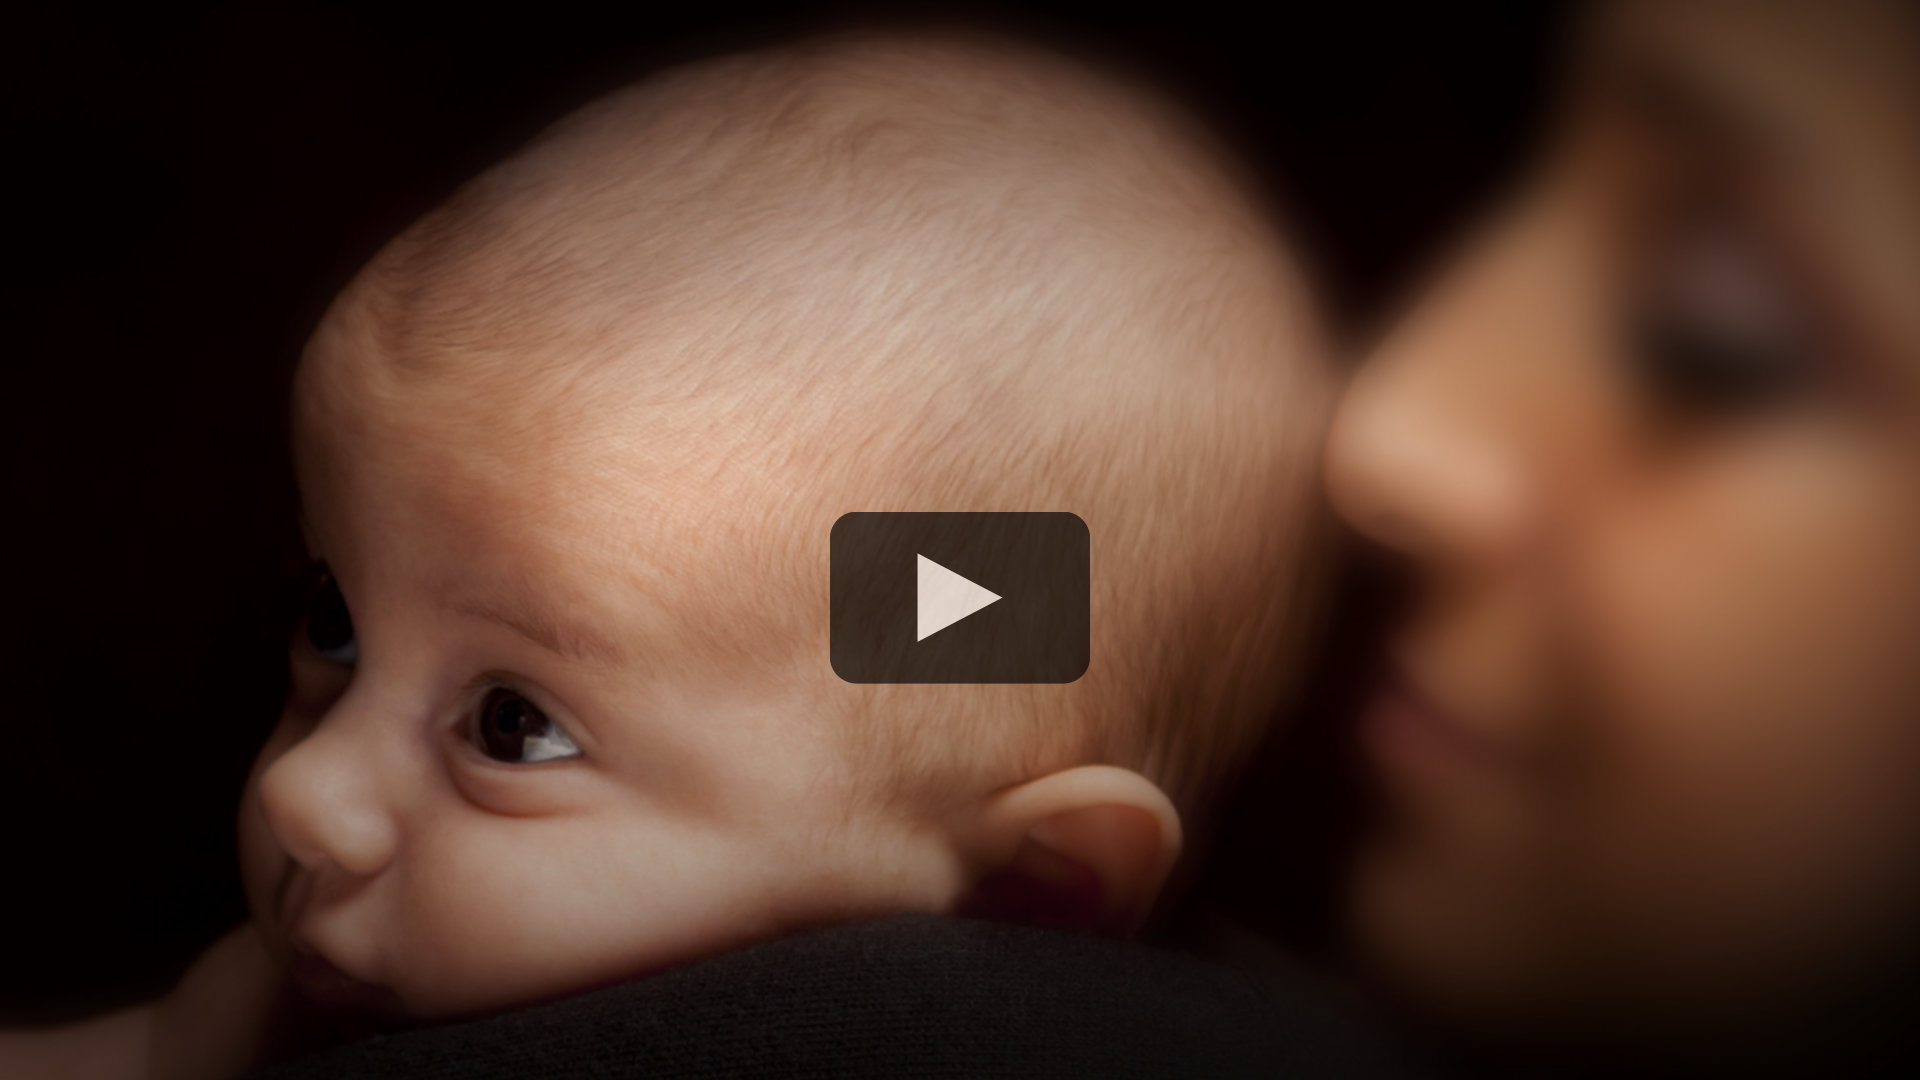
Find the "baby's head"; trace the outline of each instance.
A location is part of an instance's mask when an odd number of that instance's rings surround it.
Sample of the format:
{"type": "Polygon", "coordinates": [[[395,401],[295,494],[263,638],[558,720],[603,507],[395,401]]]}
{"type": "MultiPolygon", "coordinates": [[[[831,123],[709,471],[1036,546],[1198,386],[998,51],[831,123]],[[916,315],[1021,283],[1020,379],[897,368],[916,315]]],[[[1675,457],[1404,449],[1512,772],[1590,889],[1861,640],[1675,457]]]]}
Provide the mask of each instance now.
{"type": "Polygon", "coordinates": [[[587,107],[466,187],[382,251],[336,302],[309,343],[295,383],[295,453],[309,546],[327,567],[294,642],[290,699],[252,777],[242,814],[243,868],[256,921],[320,999],[428,1017],[484,1010],[586,987],[804,926],[895,911],[983,912],[1125,931],[1146,916],[1189,834],[1298,675],[1316,447],[1328,389],[1309,315],[1283,245],[1229,165],[1184,116],[1149,94],[1050,55],[991,41],[871,38],[822,41],[677,69],[587,107]],[[1091,532],[1091,664],[1075,683],[1026,685],[851,685],[829,666],[829,541],[835,519],[853,511],[1072,511],[1091,532]]]}

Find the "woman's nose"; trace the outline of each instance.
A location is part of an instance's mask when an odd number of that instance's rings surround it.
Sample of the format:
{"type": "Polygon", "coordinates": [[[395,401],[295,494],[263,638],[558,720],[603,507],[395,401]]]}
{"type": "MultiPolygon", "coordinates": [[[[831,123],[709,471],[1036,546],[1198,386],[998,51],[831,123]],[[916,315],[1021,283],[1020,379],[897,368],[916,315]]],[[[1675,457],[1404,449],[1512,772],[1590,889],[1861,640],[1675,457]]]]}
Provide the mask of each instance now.
{"type": "Polygon", "coordinates": [[[1525,546],[1535,513],[1531,464],[1502,427],[1454,389],[1438,393],[1418,363],[1390,362],[1364,368],[1342,402],[1330,433],[1325,462],[1328,493],[1341,516],[1361,534],[1422,561],[1485,565],[1512,557],[1525,546]]]}
{"type": "Polygon", "coordinates": [[[262,772],[257,792],[269,829],[292,858],[310,870],[330,862],[353,876],[371,877],[390,864],[398,844],[398,827],[389,804],[381,798],[376,769],[371,768],[365,748],[356,745],[356,731],[331,716],[290,749],[262,772]]]}

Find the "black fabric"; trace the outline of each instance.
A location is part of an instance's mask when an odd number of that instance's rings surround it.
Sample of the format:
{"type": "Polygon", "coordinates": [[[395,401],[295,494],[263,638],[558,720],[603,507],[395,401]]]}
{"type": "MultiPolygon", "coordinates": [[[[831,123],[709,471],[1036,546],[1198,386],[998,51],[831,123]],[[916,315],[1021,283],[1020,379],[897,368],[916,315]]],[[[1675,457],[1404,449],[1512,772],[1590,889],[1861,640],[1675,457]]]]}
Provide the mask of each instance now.
{"type": "Polygon", "coordinates": [[[1413,1075],[1383,1037],[1339,1010],[1321,988],[1302,977],[1276,983],[1179,953],[1077,935],[969,920],[898,917],[779,940],[566,1000],[469,1022],[376,1037],[259,1074],[262,1080],[410,1077],[430,1080],[568,1077],[1398,1077],[1413,1075]]]}

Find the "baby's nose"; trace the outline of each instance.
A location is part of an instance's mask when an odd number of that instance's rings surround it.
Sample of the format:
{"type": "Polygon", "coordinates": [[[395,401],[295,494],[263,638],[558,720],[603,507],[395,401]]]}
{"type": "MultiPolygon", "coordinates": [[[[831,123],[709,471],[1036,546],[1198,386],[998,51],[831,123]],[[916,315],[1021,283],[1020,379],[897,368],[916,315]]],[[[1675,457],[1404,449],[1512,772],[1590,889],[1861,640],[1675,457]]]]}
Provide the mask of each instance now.
{"type": "Polygon", "coordinates": [[[356,750],[351,733],[325,721],[262,772],[257,791],[268,827],[291,857],[310,870],[330,862],[351,875],[374,876],[392,860],[398,841],[397,823],[377,788],[376,773],[356,750]]]}

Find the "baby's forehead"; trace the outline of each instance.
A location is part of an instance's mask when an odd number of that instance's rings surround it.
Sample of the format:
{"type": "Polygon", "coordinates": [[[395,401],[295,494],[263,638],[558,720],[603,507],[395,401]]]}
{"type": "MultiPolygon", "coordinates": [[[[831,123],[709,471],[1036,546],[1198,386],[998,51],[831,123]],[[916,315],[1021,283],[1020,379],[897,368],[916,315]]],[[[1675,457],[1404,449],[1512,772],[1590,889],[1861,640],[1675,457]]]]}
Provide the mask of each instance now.
{"type": "MultiPolygon", "coordinates": [[[[805,522],[816,500],[792,500],[801,478],[778,464],[779,452],[765,444],[729,448],[699,437],[708,422],[599,395],[485,373],[411,375],[344,335],[322,335],[309,350],[296,385],[296,457],[304,512],[322,558],[340,562],[349,588],[355,571],[381,592],[405,591],[417,603],[498,615],[545,629],[547,638],[612,639],[619,655],[589,647],[600,659],[658,663],[733,659],[789,651],[811,591],[799,568],[808,556],[805,522]]],[[[825,582],[812,589],[825,607],[825,582]]]]}

